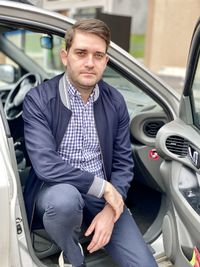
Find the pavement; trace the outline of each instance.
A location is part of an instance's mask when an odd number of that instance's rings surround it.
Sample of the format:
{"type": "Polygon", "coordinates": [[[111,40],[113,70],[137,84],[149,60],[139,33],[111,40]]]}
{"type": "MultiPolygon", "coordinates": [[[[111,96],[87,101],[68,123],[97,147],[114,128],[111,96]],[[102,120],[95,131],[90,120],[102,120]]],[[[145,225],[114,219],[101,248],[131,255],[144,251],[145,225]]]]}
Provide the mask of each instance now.
{"type": "Polygon", "coordinates": [[[172,267],[175,265],[171,265],[173,264],[168,260],[167,260],[166,256],[164,256],[158,259],[157,260],[158,267],[172,267]]]}
{"type": "Polygon", "coordinates": [[[161,267],[173,267],[173,266],[169,261],[165,261],[167,262],[158,263],[158,266],[161,267]]]}

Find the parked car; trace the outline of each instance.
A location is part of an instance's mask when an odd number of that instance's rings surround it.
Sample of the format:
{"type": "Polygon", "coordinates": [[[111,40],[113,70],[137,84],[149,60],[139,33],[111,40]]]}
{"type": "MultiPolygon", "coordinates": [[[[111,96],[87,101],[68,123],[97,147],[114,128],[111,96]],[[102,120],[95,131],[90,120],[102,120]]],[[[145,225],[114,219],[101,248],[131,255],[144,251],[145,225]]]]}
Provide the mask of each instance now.
{"type": "MultiPolygon", "coordinates": [[[[192,40],[184,89],[182,96],[159,79],[122,49],[112,42],[108,52],[110,59],[103,79],[115,87],[124,95],[130,115],[130,132],[134,162],[135,177],[131,185],[126,203],[130,210],[153,254],[158,262],[170,261],[177,267],[189,267],[194,247],[200,250],[200,62],[199,58],[200,44],[200,22],[198,22],[192,40]]],[[[28,5],[12,2],[6,2],[0,1],[0,145],[0,167],[1,171],[0,188],[0,215],[1,219],[0,236],[0,255],[2,267],[57,266],[57,258],[59,249],[48,236],[44,229],[38,229],[31,232],[28,226],[23,198],[23,191],[31,165],[24,144],[22,112],[22,105],[25,94],[35,85],[64,71],[57,54],[64,44],[64,36],[66,29],[75,22],[64,16],[28,5]]],[[[118,265],[102,249],[92,254],[86,252],[86,261],[89,266],[101,267],[106,266],[113,267],[118,265]]],[[[81,238],[83,249],[87,245],[88,239],[81,238]]]]}

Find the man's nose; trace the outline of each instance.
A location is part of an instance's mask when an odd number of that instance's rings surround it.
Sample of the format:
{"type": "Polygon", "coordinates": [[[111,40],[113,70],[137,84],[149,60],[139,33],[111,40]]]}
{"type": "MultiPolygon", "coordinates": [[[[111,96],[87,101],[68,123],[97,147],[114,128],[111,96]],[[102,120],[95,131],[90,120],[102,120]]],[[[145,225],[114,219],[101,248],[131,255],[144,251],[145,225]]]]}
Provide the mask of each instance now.
{"type": "Polygon", "coordinates": [[[94,56],[91,54],[90,53],[87,57],[86,62],[87,63],[85,63],[87,67],[91,67],[90,68],[94,66],[94,56]]]}

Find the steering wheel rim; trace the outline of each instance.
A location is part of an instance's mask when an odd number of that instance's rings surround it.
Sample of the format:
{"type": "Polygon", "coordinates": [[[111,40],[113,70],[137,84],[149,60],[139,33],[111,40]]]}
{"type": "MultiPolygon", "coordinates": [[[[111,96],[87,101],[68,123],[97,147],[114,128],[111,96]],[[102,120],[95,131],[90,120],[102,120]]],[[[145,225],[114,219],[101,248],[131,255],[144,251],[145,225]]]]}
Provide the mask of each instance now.
{"type": "Polygon", "coordinates": [[[27,73],[19,79],[15,86],[9,93],[6,99],[4,109],[6,116],[7,120],[12,121],[10,120],[14,120],[18,118],[22,115],[23,110],[22,106],[24,98],[26,94],[31,88],[36,86],[42,81],[40,75],[38,74],[27,73]]]}

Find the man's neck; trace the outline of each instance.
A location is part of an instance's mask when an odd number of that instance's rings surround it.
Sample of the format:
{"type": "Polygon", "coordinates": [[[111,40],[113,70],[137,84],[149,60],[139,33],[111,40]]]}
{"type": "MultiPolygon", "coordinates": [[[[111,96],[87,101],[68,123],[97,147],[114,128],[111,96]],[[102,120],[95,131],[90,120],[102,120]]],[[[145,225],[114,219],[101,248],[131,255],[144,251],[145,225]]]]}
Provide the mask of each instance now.
{"type": "Polygon", "coordinates": [[[89,98],[92,93],[93,89],[89,90],[91,91],[86,90],[88,91],[84,90],[78,90],[80,94],[81,98],[85,104],[86,104],[89,98]]]}
{"type": "Polygon", "coordinates": [[[79,87],[81,86],[77,87],[72,84],[74,83],[70,83],[72,82],[67,78],[67,82],[76,90],[80,93],[81,98],[84,103],[86,104],[88,100],[94,89],[94,87],[88,88],[90,87],[85,88],[87,87],[79,87]]]}

